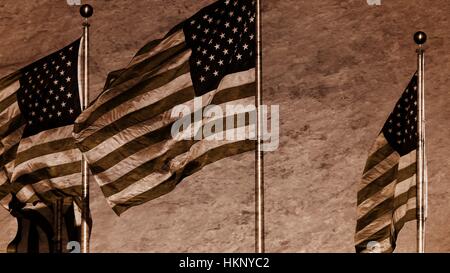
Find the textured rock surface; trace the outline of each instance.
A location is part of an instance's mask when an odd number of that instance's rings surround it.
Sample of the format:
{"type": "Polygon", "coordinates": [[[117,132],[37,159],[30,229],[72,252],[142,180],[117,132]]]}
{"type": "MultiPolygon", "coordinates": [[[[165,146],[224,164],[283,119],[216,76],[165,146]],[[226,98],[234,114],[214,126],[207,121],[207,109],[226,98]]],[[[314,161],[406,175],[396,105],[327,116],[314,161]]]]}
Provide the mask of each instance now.
{"type": "MultiPolygon", "coordinates": [[[[267,252],[353,252],[357,184],[370,146],[415,69],[415,47],[411,35],[420,28],[428,33],[426,64],[427,134],[428,145],[430,210],[427,231],[427,251],[450,252],[450,195],[449,162],[445,157],[450,153],[449,128],[447,124],[450,114],[447,84],[450,80],[450,35],[448,31],[450,4],[444,0],[415,0],[381,1],[381,6],[369,6],[365,0],[335,0],[305,1],[286,0],[282,1],[264,1],[264,95],[266,104],[279,104],[281,109],[281,138],[279,150],[265,155],[267,252]]],[[[220,161],[187,179],[173,192],[152,202],[132,209],[119,218],[110,210],[95,183],[91,185],[92,197],[91,205],[94,222],[91,246],[93,252],[253,252],[254,164],[253,154],[249,153],[220,161]]],[[[212,1],[136,0],[108,1],[93,1],[95,12],[92,21],[92,98],[98,94],[108,72],[123,67],[145,42],[162,36],[174,25],[212,1]]],[[[3,0],[0,4],[0,75],[5,75],[66,44],[81,34],[79,9],[68,7],[64,0],[55,1],[3,0]]],[[[0,209],[0,251],[4,249],[15,233],[15,220],[0,209]]],[[[415,224],[410,222],[400,236],[398,252],[415,251],[415,224]]]]}

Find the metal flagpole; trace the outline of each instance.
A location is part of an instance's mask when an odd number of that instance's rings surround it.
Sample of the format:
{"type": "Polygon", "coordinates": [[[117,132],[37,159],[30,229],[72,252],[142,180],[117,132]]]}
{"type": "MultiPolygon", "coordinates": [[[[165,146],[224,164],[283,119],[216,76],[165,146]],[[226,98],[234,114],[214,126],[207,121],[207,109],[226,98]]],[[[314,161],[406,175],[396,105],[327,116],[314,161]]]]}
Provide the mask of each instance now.
{"type": "Polygon", "coordinates": [[[54,224],[53,222],[55,232],[53,242],[54,240],[54,252],[57,253],[62,253],[62,226],[63,210],[63,206],[64,200],[62,197],[58,197],[54,203],[54,224]]]}
{"type": "MultiPolygon", "coordinates": [[[[89,203],[89,180],[88,165],[83,155],[82,162],[82,204],[81,227],[81,253],[89,253],[89,229],[88,220],[90,216],[89,203]]],[[[83,60],[84,66],[83,70],[84,74],[83,80],[84,80],[82,96],[82,110],[86,109],[88,105],[89,101],[89,25],[88,18],[92,16],[93,12],[92,6],[85,4],[80,7],[80,13],[83,18],[84,16],[83,28],[83,32],[84,62],[83,60]]]]}
{"type": "Polygon", "coordinates": [[[418,136],[418,147],[416,156],[417,162],[417,173],[416,171],[417,180],[417,253],[425,253],[425,213],[426,209],[425,207],[427,202],[426,189],[427,188],[425,184],[427,180],[425,176],[426,166],[425,159],[426,161],[425,152],[425,124],[424,101],[424,52],[423,45],[426,41],[426,34],[420,31],[415,33],[414,38],[415,41],[418,46],[417,53],[418,79],[418,118],[417,122],[418,136]]]}
{"type": "Polygon", "coordinates": [[[265,246],[264,243],[264,182],[263,155],[263,145],[262,134],[263,130],[262,125],[262,120],[263,116],[262,105],[262,33],[261,0],[256,0],[256,49],[257,53],[256,66],[256,82],[257,88],[256,92],[257,122],[257,139],[255,155],[255,173],[256,171],[255,180],[255,251],[258,253],[264,253],[265,246]]]}

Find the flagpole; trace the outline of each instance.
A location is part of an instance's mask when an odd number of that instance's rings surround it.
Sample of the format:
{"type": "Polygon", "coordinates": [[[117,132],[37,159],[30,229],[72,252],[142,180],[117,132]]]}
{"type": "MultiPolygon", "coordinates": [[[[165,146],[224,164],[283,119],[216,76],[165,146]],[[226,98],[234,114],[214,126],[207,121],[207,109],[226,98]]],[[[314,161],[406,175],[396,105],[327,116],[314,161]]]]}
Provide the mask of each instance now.
{"type": "Polygon", "coordinates": [[[414,40],[418,46],[417,53],[418,86],[417,95],[418,93],[418,118],[417,122],[418,136],[418,146],[416,158],[417,160],[417,169],[416,173],[417,179],[417,253],[425,253],[425,215],[427,200],[427,186],[424,184],[427,182],[425,170],[426,163],[425,160],[425,124],[424,101],[424,52],[423,45],[426,41],[426,34],[419,31],[414,34],[414,40]]]}
{"type": "Polygon", "coordinates": [[[54,252],[57,253],[62,253],[62,227],[63,209],[64,199],[61,197],[59,197],[55,200],[54,205],[54,228],[55,232],[54,237],[54,252]]]}
{"type": "MultiPolygon", "coordinates": [[[[81,253],[89,253],[89,229],[88,220],[90,215],[89,204],[89,177],[87,161],[85,159],[83,154],[82,163],[82,204],[81,227],[81,253]]],[[[80,7],[80,14],[84,19],[83,26],[83,30],[84,66],[83,88],[81,105],[83,110],[87,108],[89,101],[89,25],[88,18],[92,16],[93,12],[92,6],[85,4],[80,7]]]]}
{"type": "Polygon", "coordinates": [[[262,107],[262,29],[261,6],[261,0],[256,0],[256,49],[257,53],[256,66],[256,82],[257,88],[256,92],[257,122],[257,140],[255,154],[255,173],[256,171],[255,180],[255,249],[256,253],[264,253],[265,249],[264,239],[264,179],[263,158],[262,121],[263,116],[262,107]]]}

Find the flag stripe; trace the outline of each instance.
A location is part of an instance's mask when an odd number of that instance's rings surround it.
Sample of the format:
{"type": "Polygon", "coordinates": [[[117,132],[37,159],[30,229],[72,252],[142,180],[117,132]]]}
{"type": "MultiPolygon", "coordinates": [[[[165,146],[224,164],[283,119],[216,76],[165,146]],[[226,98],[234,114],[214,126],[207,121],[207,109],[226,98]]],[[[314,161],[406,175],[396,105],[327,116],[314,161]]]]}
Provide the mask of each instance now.
{"type": "Polygon", "coordinates": [[[123,92],[119,94],[112,99],[107,102],[109,103],[104,103],[97,107],[95,109],[92,113],[89,113],[89,118],[85,121],[76,125],[74,130],[77,134],[81,129],[93,124],[93,122],[106,113],[114,109],[125,102],[130,100],[138,96],[146,93],[150,90],[156,89],[170,83],[173,79],[177,78],[182,75],[189,73],[189,63],[185,63],[180,67],[174,68],[163,73],[149,78],[138,82],[136,85],[127,88],[127,92],[123,92]]]}
{"type": "Polygon", "coordinates": [[[28,172],[32,172],[41,168],[45,166],[56,166],[62,163],[63,164],[73,161],[81,160],[81,154],[78,149],[72,147],[72,149],[60,152],[48,154],[33,158],[25,162],[19,164],[15,164],[14,171],[12,179],[13,181],[19,177],[23,174],[28,172]]]}
{"type": "MultiPolygon", "coordinates": [[[[192,87],[189,87],[178,92],[163,99],[124,116],[109,124],[83,139],[79,144],[83,152],[91,150],[102,142],[113,136],[118,132],[126,129],[133,125],[146,121],[159,114],[168,115],[167,111],[171,110],[174,106],[185,103],[192,100],[194,97],[194,91],[192,87]]],[[[215,95],[211,103],[215,105],[221,104],[227,101],[253,96],[255,92],[255,84],[251,82],[236,87],[232,87],[219,90],[215,95]]]]}
{"type": "Polygon", "coordinates": [[[162,54],[159,52],[163,52],[173,47],[181,44],[185,44],[185,40],[183,30],[181,29],[168,36],[164,39],[155,40],[149,43],[137,52],[136,56],[134,57],[129,66],[134,66],[134,65],[143,61],[157,54],[162,54]]]}
{"type": "MultiPolygon", "coordinates": [[[[106,197],[108,197],[117,192],[122,190],[130,185],[135,180],[139,180],[148,175],[156,170],[163,170],[165,165],[179,155],[187,152],[192,146],[201,141],[189,140],[181,140],[172,145],[165,145],[170,147],[170,149],[161,155],[146,162],[123,176],[119,179],[111,183],[103,185],[102,189],[106,197]]],[[[123,147],[125,148],[110,154],[116,157],[108,156],[99,162],[91,163],[91,169],[95,175],[96,174],[112,167],[119,162],[133,153],[128,154],[126,150],[131,148],[127,147],[123,147]]],[[[151,144],[144,141],[138,141],[138,143],[130,143],[135,146],[142,145],[137,149],[143,149],[151,144]]],[[[226,128],[226,124],[228,116],[222,118],[223,128],[226,128]]],[[[245,127],[249,124],[248,119],[244,125],[245,127]]],[[[170,137],[167,142],[171,142],[170,137]]],[[[237,119],[236,114],[233,118],[237,119]]],[[[237,125],[237,122],[233,123],[237,125]]],[[[208,137],[208,135],[203,137],[208,137]]]]}
{"type": "Polygon", "coordinates": [[[166,169],[165,165],[178,155],[187,152],[196,141],[192,140],[183,140],[176,143],[168,150],[160,156],[152,159],[130,171],[117,180],[102,186],[102,190],[105,196],[108,197],[124,189],[136,181],[141,179],[148,175],[156,170],[160,170],[162,171],[166,169]]]}
{"type": "Polygon", "coordinates": [[[390,169],[398,164],[399,156],[400,155],[396,152],[395,152],[391,154],[383,161],[382,161],[371,169],[365,172],[363,175],[359,188],[359,190],[363,189],[369,185],[376,179],[383,175],[385,171],[390,169]]]}
{"type": "Polygon", "coordinates": [[[174,105],[186,102],[193,98],[193,88],[189,87],[180,91],[179,93],[171,95],[167,98],[127,115],[110,124],[103,127],[97,131],[85,138],[80,144],[82,151],[88,151],[109,138],[115,135],[119,131],[124,130],[137,123],[141,123],[158,115],[172,109],[174,105]]]}
{"type": "MultiPolygon", "coordinates": [[[[159,142],[165,139],[171,139],[171,134],[173,122],[170,123],[147,133],[141,136],[136,136],[121,146],[118,147],[102,158],[95,161],[92,165],[91,170],[94,175],[104,171],[125,158],[149,146],[159,142]]],[[[222,128],[226,128],[226,125],[231,121],[226,119],[233,118],[236,125],[238,117],[237,115],[224,117],[222,123],[222,128]]],[[[182,118],[183,119],[187,119],[194,123],[195,112],[191,114],[182,118]]],[[[238,92],[245,98],[254,95],[244,92],[238,92]]],[[[203,121],[205,127],[215,123],[216,121],[207,122],[203,121]]],[[[204,110],[202,109],[195,111],[200,113],[204,110]]],[[[89,153],[89,157],[92,161],[91,153],[89,153]]],[[[248,123],[248,119],[246,119],[247,125],[248,123]]],[[[113,149],[109,146],[111,151],[113,149]]],[[[234,95],[233,98],[237,98],[234,95]]]]}
{"type": "Polygon", "coordinates": [[[390,236],[391,226],[386,226],[376,232],[366,237],[362,237],[365,238],[367,238],[366,239],[357,243],[356,247],[356,251],[358,252],[362,252],[367,248],[367,244],[372,241],[383,241],[390,238],[390,236]]]}
{"type": "Polygon", "coordinates": [[[0,102],[0,116],[2,119],[7,117],[8,115],[8,108],[11,108],[9,111],[13,112],[14,109],[18,109],[17,101],[15,92],[0,102]],[[15,103],[16,103],[16,107],[10,107],[15,103]],[[4,109],[6,110],[1,110],[4,109]]]}
{"type": "Polygon", "coordinates": [[[177,183],[179,183],[183,178],[192,174],[200,170],[205,166],[221,159],[246,152],[255,149],[255,141],[245,140],[238,142],[229,144],[218,147],[215,149],[188,163],[188,165],[184,168],[188,170],[185,174],[181,169],[177,173],[172,175],[170,179],[162,182],[156,187],[152,188],[144,193],[136,196],[118,205],[114,205],[113,210],[119,215],[132,206],[135,206],[156,198],[173,190],[177,183]]]}
{"type": "Polygon", "coordinates": [[[18,129],[23,125],[25,124],[25,121],[21,115],[19,115],[14,117],[13,117],[6,123],[0,127],[0,136],[5,136],[18,129]]]}
{"type": "Polygon", "coordinates": [[[356,231],[360,231],[361,230],[367,226],[375,219],[379,218],[384,215],[392,211],[394,203],[394,198],[392,197],[387,199],[382,202],[377,206],[370,211],[365,215],[359,218],[357,221],[356,231]]]}
{"type": "Polygon", "coordinates": [[[404,213],[403,217],[402,217],[395,222],[395,230],[399,231],[400,230],[402,229],[406,222],[411,221],[416,219],[417,215],[417,211],[415,207],[411,209],[410,209],[404,213]]]}
{"type": "Polygon", "coordinates": [[[30,173],[26,173],[15,179],[16,184],[19,184],[19,188],[22,185],[26,185],[35,183],[45,179],[50,179],[58,177],[76,173],[81,171],[81,161],[74,161],[71,162],[54,166],[50,166],[36,170],[30,173]]]}
{"type": "Polygon", "coordinates": [[[368,159],[365,167],[364,172],[366,172],[371,169],[378,164],[383,161],[390,155],[396,151],[387,143],[384,146],[379,149],[374,153],[370,155],[368,159]]]}
{"type": "Polygon", "coordinates": [[[21,75],[22,74],[18,71],[17,71],[2,79],[0,79],[0,101],[2,101],[8,97],[12,94],[15,94],[20,87],[20,84],[19,79],[21,75]]]}
{"type": "Polygon", "coordinates": [[[119,78],[114,83],[113,88],[118,87],[120,84],[128,82],[131,79],[138,77],[141,79],[144,79],[153,74],[157,71],[161,69],[162,65],[168,62],[173,62],[178,55],[182,55],[189,51],[185,43],[177,45],[149,58],[142,61],[138,63],[133,64],[120,74],[119,78]]]}
{"type": "Polygon", "coordinates": [[[1,158],[0,159],[0,166],[3,166],[10,162],[14,160],[16,156],[17,149],[19,145],[18,142],[17,144],[11,147],[3,153],[1,158]]]}
{"type": "Polygon", "coordinates": [[[53,141],[33,146],[26,150],[18,153],[15,163],[17,166],[24,162],[39,157],[50,154],[57,153],[73,149],[76,141],[72,138],[63,138],[65,139],[60,139],[53,141]]]}
{"type": "Polygon", "coordinates": [[[393,206],[395,210],[396,209],[400,208],[403,205],[408,203],[409,199],[415,199],[417,194],[417,188],[416,186],[412,186],[408,191],[396,197],[395,197],[393,206]]]}
{"type": "Polygon", "coordinates": [[[397,183],[399,183],[415,175],[416,173],[416,162],[413,162],[412,164],[407,167],[404,168],[399,170],[398,173],[397,179],[397,183]]]}
{"type": "MultiPolygon", "coordinates": [[[[152,171],[147,169],[141,170],[146,172],[144,176],[142,176],[137,179],[131,184],[126,186],[125,192],[131,192],[136,195],[130,188],[140,191],[144,188],[147,189],[154,186],[158,185],[160,182],[165,180],[164,177],[168,178],[171,174],[176,172],[177,170],[181,170],[185,171],[185,167],[190,161],[195,159],[199,157],[203,154],[206,154],[209,150],[213,150],[222,145],[225,145],[236,142],[239,142],[239,140],[232,141],[220,141],[204,140],[191,144],[187,144],[192,147],[184,153],[180,153],[178,156],[166,161],[165,168],[156,169],[156,172],[150,172],[152,171]],[[143,183],[146,185],[144,186],[138,186],[143,183]]],[[[116,189],[116,192],[120,192],[124,191],[125,187],[121,187],[120,189],[116,189]]],[[[122,196],[123,192],[119,194],[115,194],[114,199],[117,199],[117,195],[122,196]]],[[[109,202],[113,201],[113,197],[109,197],[109,202]]],[[[174,148],[170,147],[169,152],[174,148]]],[[[111,186],[111,184],[106,184],[106,186],[111,186]]],[[[181,142],[177,142],[175,145],[179,144],[181,142]]]]}
{"type": "MultiPolygon", "coordinates": [[[[375,219],[370,223],[362,229],[357,231],[355,239],[358,245],[359,242],[371,237],[372,235],[373,234],[386,227],[393,228],[391,227],[392,221],[392,213],[386,213],[380,217],[375,219]]],[[[387,237],[382,237],[381,240],[386,238],[387,237]]]]}
{"type": "Polygon", "coordinates": [[[395,177],[398,171],[398,165],[395,166],[391,168],[378,178],[364,188],[359,191],[358,194],[358,204],[362,203],[362,202],[378,192],[383,188],[395,180],[395,177]]]}
{"type": "Polygon", "coordinates": [[[358,211],[358,217],[360,218],[367,214],[369,212],[378,205],[390,197],[395,190],[396,186],[396,182],[395,180],[389,184],[377,193],[372,196],[372,197],[367,199],[360,204],[359,203],[357,209],[358,211]]]}

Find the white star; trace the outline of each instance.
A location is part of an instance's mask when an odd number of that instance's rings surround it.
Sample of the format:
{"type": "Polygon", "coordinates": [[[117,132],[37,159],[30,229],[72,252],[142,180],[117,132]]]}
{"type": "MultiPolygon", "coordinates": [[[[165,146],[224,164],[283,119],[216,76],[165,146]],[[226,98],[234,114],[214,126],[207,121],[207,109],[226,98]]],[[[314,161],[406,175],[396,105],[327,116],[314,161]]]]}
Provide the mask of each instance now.
{"type": "Polygon", "coordinates": [[[204,70],[205,68],[205,71],[209,71],[210,67],[209,66],[205,66],[204,70]]]}
{"type": "Polygon", "coordinates": [[[67,103],[63,102],[61,104],[62,107],[65,107],[67,105],[65,104],[67,103]]]}
{"type": "Polygon", "coordinates": [[[228,49],[224,49],[223,52],[224,55],[227,55],[228,53],[228,49]]]}
{"type": "Polygon", "coordinates": [[[255,17],[254,19],[253,15],[250,19],[250,22],[254,22],[255,17]]]}
{"type": "Polygon", "coordinates": [[[211,18],[209,18],[208,21],[210,23],[214,20],[211,18]]]}
{"type": "Polygon", "coordinates": [[[70,67],[72,63],[69,61],[67,63],[68,68],[69,67],[70,67]]]}
{"type": "Polygon", "coordinates": [[[196,62],[197,66],[200,66],[202,62],[200,61],[202,60],[199,60],[196,62]]]}
{"type": "Polygon", "coordinates": [[[72,78],[68,77],[66,79],[67,82],[70,82],[72,80],[70,79],[72,78]]]}
{"type": "Polygon", "coordinates": [[[75,111],[71,108],[69,110],[70,115],[71,114],[75,111]]]}
{"type": "Polygon", "coordinates": [[[69,91],[69,93],[67,93],[67,97],[70,98],[72,97],[72,95],[69,91]]]}
{"type": "Polygon", "coordinates": [[[62,76],[66,73],[62,70],[60,73],[61,76],[62,74],[62,76]]]}
{"type": "Polygon", "coordinates": [[[218,76],[218,71],[214,71],[213,75],[214,73],[214,76],[218,76]]]}
{"type": "Polygon", "coordinates": [[[251,41],[252,40],[254,39],[254,35],[252,34],[249,36],[251,41]]]}
{"type": "Polygon", "coordinates": [[[236,27],[235,28],[234,27],[232,31],[234,32],[232,33],[236,33],[238,31],[236,27]]]}
{"type": "Polygon", "coordinates": [[[231,44],[233,43],[233,39],[231,37],[229,40],[228,38],[228,43],[231,44]]]}
{"type": "Polygon", "coordinates": [[[215,57],[214,55],[210,55],[209,57],[210,61],[212,61],[216,58],[215,57]]]}
{"type": "Polygon", "coordinates": [[[248,49],[248,45],[246,44],[244,44],[243,47],[244,50],[247,50],[248,49]]]}
{"type": "Polygon", "coordinates": [[[57,70],[59,70],[60,66],[58,65],[54,68],[57,70]]]}
{"type": "Polygon", "coordinates": [[[205,34],[209,33],[209,29],[207,27],[204,31],[205,34]]]}
{"type": "Polygon", "coordinates": [[[56,80],[53,82],[55,86],[56,85],[58,84],[58,80],[56,80]]]}
{"type": "Polygon", "coordinates": [[[223,60],[219,60],[219,62],[218,62],[221,67],[224,63],[223,60]]]}
{"type": "Polygon", "coordinates": [[[242,21],[242,17],[240,15],[237,19],[238,22],[241,22],[242,21]]]}
{"type": "Polygon", "coordinates": [[[215,47],[216,50],[220,49],[220,45],[218,44],[216,44],[215,47]]]}
{"type": "Polygon", "coordinates": [[[62,113],[59,111],[57,113],[58,116],[61,116],[62,113]]]}
{"type": "Polygon", "coordinates": [[[225,38],[225,34],[223,32],[220,36],[221,39],[224,39],[225,38]]]}
{"type": "Polygon", "coordinates": [[[66,56],[62,56],[61,59],[64,60],[66,59],[66,56]]]}
{"type": "Polygon", "coordinates": [[[196,35],[192,35],[192,40],[196,40],[197,36],[196,35]]]}
{"type": "Polygon", "coordinates": [[[225,25],[226,28],[230,27],[230,23],[228,22],[226,22],[225,25]]]}
{"type": "Polygon", "coordinates": [[[238,61],[239,60],[242,59],[242,55],[240,54],[239,53],[236,57],[238,61]]]}
{"type": "Polygon", "coordinates": [[[63,87],[62,85],[60,88],[60,91],[64,91],[65,89],[64,85],[63,87]]]}
{"type": "Polygon", "coordinates": [[[205,77],[201,76],[200,79],[201,82],[204,82],[205,81],[205,77]]]}
{"type": "Polygon", "coordinates": [[[206,49],[202,51],[202,54],[205,55],[207,54],[207,50],[206,49]]]}
{"type": "Polygon", "coordinates": [[[47,108],[43,107],[45,108],[42,109],[44,113],[47,112],[47,108]]]}
{"type": "Polygon", "coordinates": [[[59,100],[59,96],[55,96],[55,100],[58,101],[59,100]]]}

